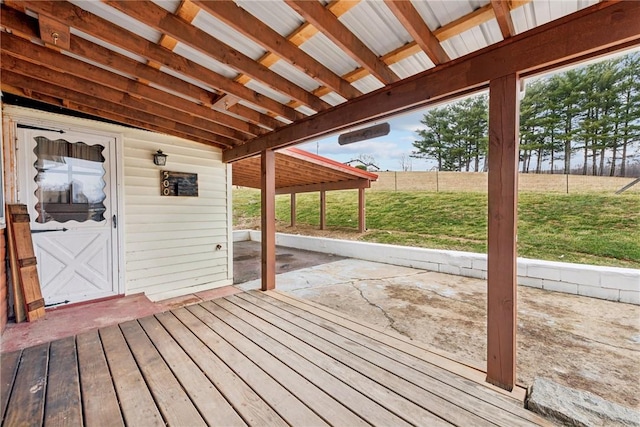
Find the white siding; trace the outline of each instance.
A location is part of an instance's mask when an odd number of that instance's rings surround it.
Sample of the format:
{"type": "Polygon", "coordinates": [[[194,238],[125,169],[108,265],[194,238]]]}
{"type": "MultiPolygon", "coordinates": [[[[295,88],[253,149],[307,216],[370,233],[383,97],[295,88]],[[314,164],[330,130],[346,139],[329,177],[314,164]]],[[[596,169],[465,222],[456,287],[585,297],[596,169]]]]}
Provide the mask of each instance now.
{"type": "Polygon", "coordinates": [[[230,284],[231,273],[228,269],[229,227],[227,211],[227,167],[221,160],[221,151],[213,147],[169,137],[163,137],[146,132],[135,135],[126,135],[124,139],[124,179],[126,288],[129,293],[144,292],[152,299],[178,295],[230,284]],[[198,197],[165,197],[160,194],[160,170],[195,173],[198,177],[198,197]],[[166,167],[154,166],[151,156],[158,148],[168,155],[166,167]],[[218,244],[222,249],[216,250],[218,244]]]}
{"type": "Polygon", "coordinates": [[[122,270],[119,275],[123,279],[125,294],[144,292],[152,301],[232,284],[232,270],[231,187],[231,169],[221,161],[222,154],[220,149],[174,137],[125,127],[5,105],[7,115],[32,118],[59,123],[74,128],[112,133],[119,136],[118,155],[120,213],[118,223],[122,242],[120,246],[122,270]],[[199,197],[166,197],[160,195],[160,170],[198,174],[199,197]],[[152,155],[159,149],[168,155],[167,166],[160,167],[153,164],[152,155]],[[222,249],[216,250],[218,244],[222,249]]]}

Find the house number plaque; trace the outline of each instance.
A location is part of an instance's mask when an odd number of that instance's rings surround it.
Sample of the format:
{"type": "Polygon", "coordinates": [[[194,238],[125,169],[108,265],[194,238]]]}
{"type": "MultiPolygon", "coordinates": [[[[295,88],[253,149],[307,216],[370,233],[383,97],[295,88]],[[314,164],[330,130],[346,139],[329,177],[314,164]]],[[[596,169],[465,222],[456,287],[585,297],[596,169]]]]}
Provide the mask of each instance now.
{"type": "Polygon", "coordinates": [[[197,174],[166,171],[161,171],[161,195],[166,196],[177,196],[198,197],[198,183],[197,174]]]}

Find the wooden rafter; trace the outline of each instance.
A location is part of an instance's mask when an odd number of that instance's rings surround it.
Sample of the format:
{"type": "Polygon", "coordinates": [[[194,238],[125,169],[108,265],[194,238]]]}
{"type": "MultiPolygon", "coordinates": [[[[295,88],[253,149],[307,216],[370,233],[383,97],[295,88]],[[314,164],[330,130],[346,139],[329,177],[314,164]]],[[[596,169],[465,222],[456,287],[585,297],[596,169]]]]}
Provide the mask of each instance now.
{"type": "Polygon", "coordinates": [[[487,88],[490,80],[510,72],[519,73],[531,72],[587,54],[594,56],[604,50],[608,52],[628,46],[631,42],[640,43],[640,2],[621,2],[616,4],[600,3],[566,17],[508,39],[497,45],[487,47],[478,53],[463,57],[363,96],[315,116],[312,123],[309,118],[255,139],[245,144],[225,151],[223,157],[226,162],[254,155],[266,148],[281,148],[343,129],[348,126],[431,104],[460,94],[487,88]],[[616,25],[602,25],[603,22],[615,22],[616,25]]]}
{"type": "Polygon", "coordinates": [[[439,40],[435,37],[410,1],[402,0],[385,0],[386,4],[420,47],[431,60],[436,65],[449,61],[449,57],[440,44],[439,40]]]}
{"type": "Polygon", "coordinates": [[[339,21],[337,17],[318,2],[314,1],[294,0],[286,0],[286,3],[313,25],[320,30],[333,42],[348,54],[355,61],[360,64],[379,80],[386,84],[398,81],[397,75],[383,62],[361,41],[343,24],[339,21]]]}
{"type": "Polygon", "coordinates": [[[142,129],[155,130],[165,133],[224,148],[226,145],[217,141],[221,138],[212,133],[200,130],[178,122],[158,116],[151,112],[137,111],[130,108],[125,105],[71,90],[67,87],[54,84],[8,71],[2,70],[2,89],[19,96],[24,96],[24,94],[14,92],[11,88],[24,88],[32,93],[31,98],[54,105],[61,106],[116,121],[120,123],[143,124],[142,129]]]}
{"type": "Polygon", "coordinates": [[[240,141],[246,140],[258,134],[249,131],[257,127],[230,117],[204,106],[199,105],[161,90],[157,89],[67,56],[46,48],[38,46],[12,35],[6,35],[2,37],[1,43],[3,52],[30,62],[38,66],[51,68],[63,72],[67,72],[80,78],[127,93],[132,96],[148,100],[202,119],[197,127],[240,141]],[[244,126],[244,132],[219,124],[234,120],[239,122],[238,127],[244,126]]]}
{"type": "Polygon", "coordinates": [[[289,96],[316,111],[321,111],[329,107],[327,103],[259,63],[215,38],[204,31],[193,26],[148,0],[129,1],[125,0],[103,0],[103,2],[117,9],[155,29],[162,32],[183,43],[238,71],[247,75],[284,95],[289,96]]]}
{"type": "Polygon", "coordinates": [[[65,1],[53,1],[49,2],[35,1],[20,1],[8,0],[4,3],[15,9],[24,8],[53,17],[57,20],[97,38],[152,61],[158,62],[173,70],[197,80],[206,85],[231,94],[250,103],[293,121],[304,116],[295,110],[214,72],[193,61],[189,60],[93,14],[83,10],[65,1]]]}
{"type": "Polygon", "coordinates": [[[273,62],[282,59],[306,73],[312,76],[319,82],[327,86],[347,99],[354,98],[362,94],[346,81],[300,49],[294,44],[240,7],[231,0],[218,0],[212,1],[194,0],[194,3],[260,45],[266,50],[276,55],[276,58],[272,58],[269,62],[273,62]]]}
{"type": "Polygon", "coordinates": [[[509,7],[507,1],[499,0],[491,0],[491,5],[494,13],[504,39],[506,39],[514,35],[515,35],[515,30],[509,7]]]}

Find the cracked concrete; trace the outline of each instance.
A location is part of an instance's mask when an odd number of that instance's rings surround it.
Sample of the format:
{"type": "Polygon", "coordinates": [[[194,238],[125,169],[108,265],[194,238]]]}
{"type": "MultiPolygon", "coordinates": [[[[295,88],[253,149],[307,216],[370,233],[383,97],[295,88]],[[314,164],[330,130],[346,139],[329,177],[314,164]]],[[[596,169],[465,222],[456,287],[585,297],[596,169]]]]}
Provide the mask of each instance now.
{"type": "MultiPolygon", "coordinates": [[[[481,280],[353,259],[341,259],[278,274],[276,288],[300,298],[311,300],[372,324],[390,329],[449,353],[460,361],[471,361],[482,366],[486,363],[486,281],[481,280]]],[[[535,377],[545,377],[565,386],[591,392],[613,402],[632,408],[640,408],[640,306],[552,292],[534,288],[518,287],[518,382],[529,386],[535,377]]],[[[259,279],[238,285],[242,289],[259,289],[259,279]]]]}

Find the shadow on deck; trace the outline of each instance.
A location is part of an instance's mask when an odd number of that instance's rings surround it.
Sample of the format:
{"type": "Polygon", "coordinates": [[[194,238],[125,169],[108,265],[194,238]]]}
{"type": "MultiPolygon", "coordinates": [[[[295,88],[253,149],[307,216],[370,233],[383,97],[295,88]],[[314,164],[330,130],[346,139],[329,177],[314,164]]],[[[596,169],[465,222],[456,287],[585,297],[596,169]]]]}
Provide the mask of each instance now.
{"type": "Polygon", "coordinates": [[[475,425],[544,425],[546,421],[522,408],[522,401],[486,386],[481,372],[430,352],[423,346],[346,317],[323,307],[273,291],[242,293],[181,308],[1,355],[2,370],[1,403],[3,425],[91,425],[262,425],[475,425]]]}

